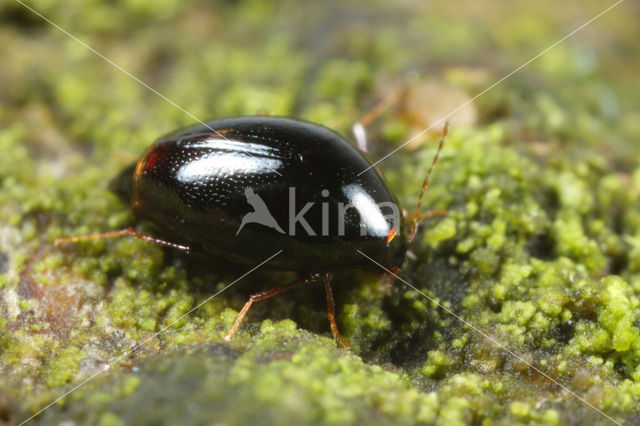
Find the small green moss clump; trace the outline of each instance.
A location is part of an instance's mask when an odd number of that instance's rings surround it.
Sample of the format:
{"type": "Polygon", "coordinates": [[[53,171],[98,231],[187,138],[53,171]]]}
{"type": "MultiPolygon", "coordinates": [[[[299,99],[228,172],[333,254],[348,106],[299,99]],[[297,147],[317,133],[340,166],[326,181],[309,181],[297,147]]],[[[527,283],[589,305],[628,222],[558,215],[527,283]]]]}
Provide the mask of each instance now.
{"type": "MultiPolygon", "coordinates": [[[[107,188],[109,181],[160,135],[192,123],[192,118],[100,60],[16,3],[0,4],[0,58],[0,183],[0,422],[17,423],[100,371],[99,375],[34,419],[42,423],[117,424],[239,423],[552,424],[609,423],[593,407],[622,422],[637,419],[640,394],[640,174],[637,113],[630,113],[637,102],[638,32],[633,13],[622,14],[606,40],[561,45],[472,103],[475,119],[453,124],[424,202],[425,208],[447,211],[424,222],[400,275],[408,282],[356,272],[334,277],[339,326],[353,350],[338,349],[330,336],[321,286],[304,286],[272,300],[257,303],[231,343],[222,340],[249,294],[287,282],[292,274],[256,272],[225,289],[247,270],[211,260],[200,260],[133,239],[98,240],[53,247],[55,238],[109,231],[133,225],[149,234],[157,230],[138,222],[107,188]],[[631,51],[621,65],[614,52],[631,51]]],[[[373,159],[439,120],[429,111],[451,111],[445,96],[413,102],[424,85],[443,95],[452,87],[467,100],[520,64],[561,37],[568,18],[545,2],[496,9],[483,20],[475,7],[449,9],[445,3],[400,10],[383,2],[288,5],[252,0],[211,5],[202,2],[74,1],[69,3],[35,2],[32,6],[199,118],[264,113],[294,116],[322,123],[344,133],[373,105],[399,87],[404,90],[397,103],[368,127],[373,159]]],[[[386,159],[379,167],[403,207],[410,208],[436,150],[428,136],[386,159]]]]}

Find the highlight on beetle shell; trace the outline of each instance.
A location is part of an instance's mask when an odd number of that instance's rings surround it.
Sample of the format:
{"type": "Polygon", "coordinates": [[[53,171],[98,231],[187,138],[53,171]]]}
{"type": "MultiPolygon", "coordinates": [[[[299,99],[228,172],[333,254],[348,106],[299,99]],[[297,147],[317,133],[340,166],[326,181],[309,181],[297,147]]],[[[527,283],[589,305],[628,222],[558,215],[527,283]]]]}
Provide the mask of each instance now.
{"type": "Polygon", "coordinates": [[[323,201],[306,202],[303,206],[296,202],[296,187],[289,187],[288,194],[288,204],[286,210],[282,205],[268,206],[264,199],[250,187],[245,188],[244,193],[247,204],[247,212],[242,218],[236,233],[237,236],[249,224],[256,224],[272,229],[281,234],[292,236],[303,234],[310,236],[345,236],[350,230],[349,224],[358,223],[360,236],[387,236],[394,230],[399,229],[401,218],[400,208],[394,203],[389,201],[377,202],[357,185],[344,187],[342,197],[350,201],[346,203],[332,198],[330,192],[325,189],[320,192],[323,201]]]}

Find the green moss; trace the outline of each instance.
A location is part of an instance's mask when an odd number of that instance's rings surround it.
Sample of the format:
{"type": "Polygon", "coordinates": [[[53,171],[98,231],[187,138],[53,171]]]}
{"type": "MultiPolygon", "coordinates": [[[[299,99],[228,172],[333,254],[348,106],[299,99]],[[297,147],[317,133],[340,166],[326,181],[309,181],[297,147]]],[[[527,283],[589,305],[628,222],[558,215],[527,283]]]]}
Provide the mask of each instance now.
{"type": "Polygon", "coordinates": [[[430,245],[433,247],[437,246],[441,242],[449,239],[455,237],[456,233],[456,220],[452,217],[446,217],[437,224],[432,228],[426,231],[423,238],[425,243],[430,245]]]}
{"type": "Polygon", "coordinates": [[[62,385],[69,382],[77,372],[79,365],[79,361],[84,358],[86,354],[79,348],[75,346],[70,346],[57,353],[56,356],[46,368],[46,372],[43,372],[47,386],[53,387],[62,385]]]}
{"type": "MultiPolygon", "coordinates": [[[[256,305],[231,343],[222,340],[249,294],[286,282],[291,275],[254,273],[209,301],[208,297],[246,272],[240,267],[199,260],[132,239],[91,241],[52,247],[55,238],[121,229],[134,223],[131,213],[107,189],[107,182],[158,136],[192,122],[192,118],[109,66],[13,1],[1,4],[0,56],[6,59],[0,72],[0,377],[8,402],[0,398],[0,417],[16,423],[116,360],[109,369],[36,419],[43,423],[70,421],[106,425],[164,422],[281,423],[283,418],[292,423],[575,424],[607,420],[527,365],[531,364],[618,420],[634,421],[640,401],[640,179],[637,114],[638,70],[637,24],[623,4],[607,38],[583,39],[578,34],[473,102],[479,120],[466,126],[454,122],[424,201],[425,209],[445,209],[448,214],[426,220],[401,273],[419,292],[400,282],[362,273],[337,274],[334,281],[339,325],[353,351],[338,350],[329,332],[321,288],[307,286],[256,305]]],[[[33,6],[199,118],[261,113],[292,115],[322,123],[344,133],[378,101],[419,69],[408,92],[425,83],[454,85],[471,97],[561,37],[577,18],[560,13],[549,3],[487,7],[492,13],[478,14],[475,6],[453,8],[437,3],[400,10],[383,2],[287,5],[257,0],[215,4],[173,1],[73,2],[63,6],[49,1],[33,2],[33,6]]],[[[436,96],[414,107],[401,100],[368,127],[372,158],[378,158],[435,121],[415,123],[429,108],[453,109],[436,96]]],[[[435,151],[429,140],[418,150],[403,149],[379,165],[402,206],[410,210],[435,151]]],[[[584,5],[584,21],[600,11],[584,5]]]]}
{"type": "Polygon", "coordinates": [[[446,374],[447,370],[453,363],[451,359],[447,353],[442,351],[429,351],[427,356],[427,360],[422,368],[422,373],[428,376],[443,376],[446,374]]]}
{"type": "MultiPolygon", "coordinates": [[[[387,420],[399,424],[434,421],[438,410],[437,401],[433,394],[422,394],[410,388],[402,377],[385,371],[378,367],[364,365],[357,358],[326,347],[317,340],[307,335],[294,337],[278,336],[276,347],[261,350],[256,344],[245,352],[214,344],[177,352],[171,355],[151,358],[138,373],[124,372],[95,382],[73,396],[73,403],[52,409],[42,417],[42,422],[56,421],[70,413],[83,424],[98,421],[138,421],[148,425],[161,418],[163,423],[194,422],[213,418],[222,423],[245,423],[259,418],[270,423],[282,418],[307,423],[321,420],[325,423],[364,422],[387,420]],[[147,406],[150,410],[145,417],[137,417],[147,406]],[[187,405],[183,404],[185,397],[191,402],[187,405]],[[247,411],[247,405],[256,408],[247,411]],[[139,407],[135,412],[129,407],[139,407]],[[160,400],[166,401],[158,406],[160,400]]],[[[261,336],[256,343],[264,343],[261,336]]]]}
{"type": "Polygon", "coordinates": [[[640,349],[640,337],[638,327],[633,325],[637,319],[639,302],[629,285],[620,278],[614,276],[610,276],[601,281],[604,287],[601,297],[602,308],[598,313],[598,317],[599,323],[612,335],[612,348],[619,352],[629,351],[632,347],[637,350],[640,349]]]}

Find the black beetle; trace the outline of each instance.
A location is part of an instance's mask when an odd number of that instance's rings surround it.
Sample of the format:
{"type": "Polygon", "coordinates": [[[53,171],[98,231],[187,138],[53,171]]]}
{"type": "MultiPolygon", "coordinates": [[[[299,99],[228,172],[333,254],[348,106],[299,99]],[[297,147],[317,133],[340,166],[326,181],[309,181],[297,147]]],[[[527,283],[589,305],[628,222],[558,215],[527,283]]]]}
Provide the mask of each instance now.
{"type": "Polygon", "coordinates": [[[363,252],[387,269],[395,271],[403,264],[409,242],[416,233],[422,196],[443,144],[444,135],[422,188],[409,231],[403,223],[398,203],[366,156],[341,136],[323,126],[288,118],[265,116],[250,116],[223,119],[201,124],[160,138],[132,165],[123,171],[115,181],[117,194],[129,203],[138,218],[149,221],[175,241],[166,241],[138,233],[132,229],[97,235],[62,239],[56,243],[128,235],[189,252],[196,251],[237,263],[255,264],[280,251],[264,268],[296,271],[303,274],[303,278],[269,291],[251,296],[226,338],[230,339],[254,301],[268,298],[300,283],[322,277],[324,282],[330,323],[334,337],[347,347],[335,324],[333,301],[328,274],[335,271],[359,269],[379,270],[378,266],[357,252],[363,252]]]}

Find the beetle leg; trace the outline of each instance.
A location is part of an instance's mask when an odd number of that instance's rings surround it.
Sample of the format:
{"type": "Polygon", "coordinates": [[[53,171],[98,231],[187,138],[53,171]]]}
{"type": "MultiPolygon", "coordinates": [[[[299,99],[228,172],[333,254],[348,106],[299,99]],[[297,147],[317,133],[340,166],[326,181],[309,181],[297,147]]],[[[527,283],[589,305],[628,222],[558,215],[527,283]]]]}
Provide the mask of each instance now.
{"type": "Polygon", "coordinates": [[[339,341],[345,349],[349,349],[349,345],[344,339],[339,332],[335,319],[335,304],[332,290],[329,281],[329,274],[324,273],[326,274],[322,274],[327,302],[327,308],[328,316],[332,333],[335,339],[339,341]]]}
{"type": "Polygon", "coordinates": [[[87,235],[56,239],[53,244],[57,246],[68,243],[73,243],[83,241],[112,238],[127,236],[136,238],[155,244],[162,246],[181,250],[187,253],[191,253],[193,251],[192,247],[171,242],[159,239],[136,231],[132,228],[128,228],[123,230],[98,234],[87,235]]]}
{"type": "Polygon", "coordinates": [[[443,209],[433,209],[426,212],[419,214],[418,217],[411,217],[412,223],[409,232],[408,238],[410,244],[414,240],[418,230],[419,225],[424,221],[430,218],[439,216],[443,216],[447,214],[447,211],[443,209]]]}
{"type": "Polygon", "coordinates": [[[402,90],[394,90],[387,96],[386,96],[372,108],[357,122],[351,127],[358,146],[362,151],[367,152],[367,145],[365,127],[378,117],[392,105],[398,101],[402,94],[402,90]]]}
{"type": "Polygon", "coordinates": [[[315,277],[315,275],[308,275],[308,276],[295,280],[289,283],[264,292],[251,295],[238,315],[230,331],[224,338],[228,342],[239,327],[250,308],[254,302],[270,298],[295,286],[304,282],[307,282],[315,277]]]}
{"type": "Polygon", "coordinates": [[[443,209],[433,209],[421,214],[416,218],[418,223],[422,222],[430,218],[439,216],[443,216],[447,214],[447,210],[443,209]]]}

